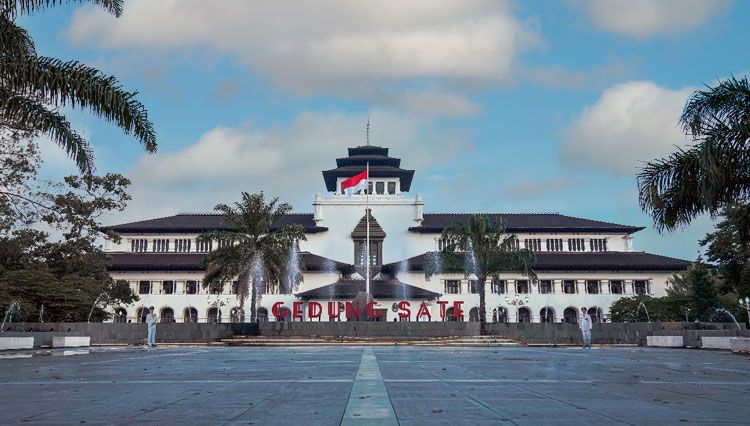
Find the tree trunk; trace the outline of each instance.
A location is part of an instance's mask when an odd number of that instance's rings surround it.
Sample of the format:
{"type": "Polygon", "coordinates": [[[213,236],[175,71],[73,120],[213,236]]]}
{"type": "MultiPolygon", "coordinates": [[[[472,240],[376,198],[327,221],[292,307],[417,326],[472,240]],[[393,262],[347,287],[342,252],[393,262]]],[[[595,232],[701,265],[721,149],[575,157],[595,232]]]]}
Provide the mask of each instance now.
{"type": "Polygon", "coordinates": [[[480,331],[481,336],[486,334],[486,294],[485,292],[486,276],[478,276],[477,285],[478,283],[479,299],[479,311],[480,331]]]}

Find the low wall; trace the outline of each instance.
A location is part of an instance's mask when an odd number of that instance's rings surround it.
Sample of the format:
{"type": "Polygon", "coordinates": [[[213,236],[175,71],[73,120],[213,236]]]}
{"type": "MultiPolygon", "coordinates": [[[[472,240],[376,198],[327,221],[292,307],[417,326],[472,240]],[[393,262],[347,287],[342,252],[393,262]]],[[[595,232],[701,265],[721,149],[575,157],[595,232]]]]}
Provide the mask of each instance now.
{"type": "Polygon", "coordinates": [[[479,323],[465,322],[391,322],[354,321],[350,322],[273,322],[259,323],[259,334],[265,336],[333,336],[408,337],[436,337],[459,336],[475,336],[480,334],[479,323]]]}
{"type": "MultiPolygon", "coordinates": [[[[35,336],[35,346],[51,346],[53,336],[91,336],[91,345],[126,344],[144,344],[147,334],[147,328],[146,324],[126,323],[12,323],[6,325],[5,330],[0,336],[35,336]]],[[[256,335],[258,328],[257,324],[243,323],[174,323],[170,324],[157,324],[156,343],[207,343],[239,335],[256,335]]]]}

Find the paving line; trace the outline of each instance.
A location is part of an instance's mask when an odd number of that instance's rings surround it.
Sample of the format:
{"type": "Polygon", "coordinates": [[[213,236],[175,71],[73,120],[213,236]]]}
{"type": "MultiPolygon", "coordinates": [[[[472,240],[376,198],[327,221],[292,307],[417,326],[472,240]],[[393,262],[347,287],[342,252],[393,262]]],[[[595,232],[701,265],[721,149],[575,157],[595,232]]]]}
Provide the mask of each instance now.
{"type": "Polygon", "coordinates": [[[399,423],[388,393],[372,347],[365,347],[362,353],[362,358],[359,369],[355,378],[342,421],[341,425],[363,424],[374,425],[398,425],[399,423]]]}

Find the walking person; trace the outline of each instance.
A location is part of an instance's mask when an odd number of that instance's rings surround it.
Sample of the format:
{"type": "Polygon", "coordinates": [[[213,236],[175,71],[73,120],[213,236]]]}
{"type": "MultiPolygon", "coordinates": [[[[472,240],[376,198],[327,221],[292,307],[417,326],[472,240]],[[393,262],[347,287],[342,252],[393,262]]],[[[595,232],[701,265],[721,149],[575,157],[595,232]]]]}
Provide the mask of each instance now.
{"type": "Polygon", "coordinates": [[[591,340],[592,320],[589,314],[587,314],[587,310],[584,306],[581,310],[581,314],[579,317],[579,326],[581,330],[583,339],[583,348],[591,348],[591,340]]]}
{"type": "Polygon", "coordinates": [[[153,306],[149,308],[149,312],[146,317],[146,322],[148,330],[148,334],[147,338],[149,347],[156,347],[155,341],[156,331],[157,318],[154,312],[154,308],[153,306]]]}

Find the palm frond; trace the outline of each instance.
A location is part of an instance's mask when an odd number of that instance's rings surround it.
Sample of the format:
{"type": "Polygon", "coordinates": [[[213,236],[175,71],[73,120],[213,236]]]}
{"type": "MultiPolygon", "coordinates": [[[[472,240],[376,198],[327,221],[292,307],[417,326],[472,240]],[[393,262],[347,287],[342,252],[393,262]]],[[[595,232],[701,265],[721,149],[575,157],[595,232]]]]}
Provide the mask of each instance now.
{"type": "Polygon", "coordinates": [[[48,110],[44,105],[0,86],[0,127],[5,126],[33,131],[38,131],[44,134],[64,149],[69,157],[73,159],[78,167],[84,175],[91,175],[93,171],[93,154],[87,141],[72,129],[70,124],[64,116],[56,112],[48,110]]]}
{"type": "Polygon", "coordinates": [[[0,47],[2,50],[1,57],[4,58],[12,56],[36,56],[35,46],[33,41],[26,30],[18,26],[11,20],[4,16],[0,15],[0,47]]]}
{"type": "Polygon", "coordinates": [[[85,1],[95,4],[116,17],[120,17],[123,11],[124,0],[0,0],[0,15],[13,19],[20,15],[26,15],[37,12],[66,3],[77,3],[85,1]]]}
{"type": "Polygon", "coordinates": [[[136,98],[137,92],[126,92],[114,77],[104,75],[98,70],[75,61],[64,62],[53,58],[39,57],[12,57],[0,62],[0,82],[3,86],[20,94],[42,99],[52,105],[77,107],[89,110],[98,116],[117,125],[127,134],[133,134],[148,152],[154,152],[157,146],[155,132],[144,107],[136,98]]]}

